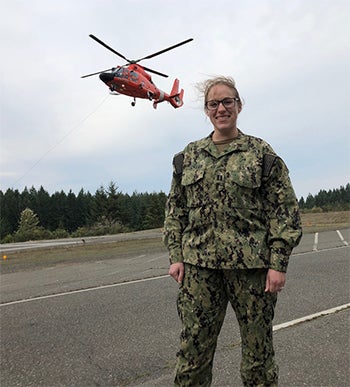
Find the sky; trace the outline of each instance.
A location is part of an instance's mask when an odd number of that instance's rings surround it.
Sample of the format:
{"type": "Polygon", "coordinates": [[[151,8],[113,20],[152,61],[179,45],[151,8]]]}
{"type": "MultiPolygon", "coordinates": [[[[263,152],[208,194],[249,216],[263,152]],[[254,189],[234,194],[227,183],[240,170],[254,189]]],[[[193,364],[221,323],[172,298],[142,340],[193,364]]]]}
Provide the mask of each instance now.
{"type": "Polygon", "coordinates": [[[175,1],[153,0],[0,0],[1,9],[0,20],[0,190],[44,187],[50,194],[60,190],[78,192],[82,189],[93,194],[102,186],[107,188],[112,181],[122,193],[169,192],[172,172],[172,157],[190,142],[207,136],[213,129],[203,110],[203,101],[196,88],[196,84],[217,75],[232,76],[244,101],[243,109],[239,116],[238,127],[245,133],[263,138],[286,163],[298,198],[346,185],[350,180],[350,121],[349,20],[350,2],[346,0],[204,0],[179,0],[175,1]],[[93,34],[129,59],[138,59],[190,38],[192,42],[140,63],[170,76],[166,78],[151,75],[158,88],[169,93],[174,79],[178,78],[185,91],[183,108],[175,109],[168,103],[159,104],[155,111],[150,101],[138,99],[135,107],[131,106],[131,98],[123,95],[113,96],[97,76],[81,79],[83,75],[125,64],[123,60],[91,39],[88,34],[93,34]]]}

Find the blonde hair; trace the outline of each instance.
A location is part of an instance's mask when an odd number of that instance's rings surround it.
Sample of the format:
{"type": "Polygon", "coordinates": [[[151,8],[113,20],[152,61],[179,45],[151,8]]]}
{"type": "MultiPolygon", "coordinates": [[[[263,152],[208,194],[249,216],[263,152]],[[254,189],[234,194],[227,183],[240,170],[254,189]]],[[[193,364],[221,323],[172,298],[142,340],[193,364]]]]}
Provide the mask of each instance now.
{"type": "Polygon", "coordinates": [[[238,90],[237,90],[235,82],[233,78],[228,76],[216,76],[216,77],[209,79],[206,80],[197,84],[196,86],[199,91],[203,97],[204,101],[204,106],[207,101],[208,94],[212,87],[220,84],[225,85],[235,91],[236,97],[239,98],[239,103],[242,108],[242,101],[239,94],[238,90]]]}

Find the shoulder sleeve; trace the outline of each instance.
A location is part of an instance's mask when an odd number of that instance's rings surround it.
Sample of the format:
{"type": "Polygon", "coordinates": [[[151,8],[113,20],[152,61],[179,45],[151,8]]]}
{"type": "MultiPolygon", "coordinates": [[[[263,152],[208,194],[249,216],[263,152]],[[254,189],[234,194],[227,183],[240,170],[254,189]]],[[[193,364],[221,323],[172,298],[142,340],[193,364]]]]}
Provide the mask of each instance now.
{"type": "Polygon", "coordinates": [[[270,268],[284,272],[287,270],[288,262],[293,249],[300,241],[302,234],[301,222],[300,217],[297,199],[291,182],[289,176],[288,168],[280,157],[274,155],[268,158],[267,165],[263,167],[262,191],[264,207],[268,225],[268,244],[271,252],[270,261],[270,268]]]}
{"type": "Polygon", "coordinates": [[[182,234],[187,222],[187,208],[185,191],[181,183],[184,152],[180,152],[173,157],[173,174],[170,191],[167,199],[165,211],[165,216],[163,236],[163,241],[169,252],[170,263],[181,262],[183,261],[182,250],[182,234]]]}
{"type": "Polygon", "coordinates": [[[183,170],[184,152],[180,152],[176,154],[173,159],[173,163],[174,173],[179,176],[181,176],[183,171],[183,170]]]}

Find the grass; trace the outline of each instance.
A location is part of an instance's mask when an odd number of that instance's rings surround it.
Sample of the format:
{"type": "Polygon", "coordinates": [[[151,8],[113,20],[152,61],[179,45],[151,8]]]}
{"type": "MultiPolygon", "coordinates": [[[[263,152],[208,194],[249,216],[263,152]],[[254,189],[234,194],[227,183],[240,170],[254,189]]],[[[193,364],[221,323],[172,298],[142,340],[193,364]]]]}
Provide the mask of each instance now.
{"type": "Polygon", "coordinates": [[[340,211],[338,212],[310,213],[303,213],[301,214],[303,229],[303,233],[311,233],[324,231],[331,230],[335,230],[342,229],[350,227],[350,211],[340,211]]]}
{"type": "Polygon", "coordinates": [[[0,259],[0,273],[4,274],[18,271],[33,270],[37,268],[41,268],[78,263],[112,259],[124,259],[135,256],[144,254],[150,251],[153,252],[166,251],[163,243],[161,237],[157,238],[134,239],[110,242],[106,243],[83,244],[61,247],[41,248],[15,251],[7,253],[7,259],[0,259]]]}
{"type": "MultiPolygon", "coordinates": [[[[143,239],[130,239],[117,241],[106,243],[99,243],[98,238],[94,244],[82,244],[71,246],[22,250],[15,252],[7,253],[7,259],[0,259],[0,271],[2,274],[11,273],[18,271],[33,270],[37,268],[41,268],[100,260],[115,259],[126,259],[130,257],[144,254],[146,252],[166,252],[161,236],[152,238],[146,237],[143,239]]],[[[348,228],[350,227],[350,211],[342,211],[340,212],[316,213],[309,213],[301,214],[304,234],[309,233],[348,228]]]]}

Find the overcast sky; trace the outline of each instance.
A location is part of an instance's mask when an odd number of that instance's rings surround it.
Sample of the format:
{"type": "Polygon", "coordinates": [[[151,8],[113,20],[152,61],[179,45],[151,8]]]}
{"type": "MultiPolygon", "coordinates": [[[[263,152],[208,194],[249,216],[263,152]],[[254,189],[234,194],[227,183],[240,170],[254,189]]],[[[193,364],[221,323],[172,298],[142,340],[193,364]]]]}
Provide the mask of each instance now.
{"type": "Polygon", "coordinates": [[[42,186],[50,193],[63,190],[78,193],[82,188],[93,194],[102,185],[106,188],[112,180],[123,193],[168,191],[170,186],[173,154],[183,149],[188,142],[204,137],[212,131],[210,122],[205,116],[195,84],[215,75],[229,75],[234,77],[239,91],[245,102],[238,124],[242,131],[265,139],[286,162],[298,197],[338,187],[349,182],[350,161],[349,102],[350,92],[349,69],[349,20],[350,2],[346,0],[204,0],[200,1],[182,0],[173,1],[155,0],[0,0],[1,83],[0,152],[0,187],[2,191],[42,186]],[[190,38],[194,39],[191,43],[140,63],[169,75],[169,79],[152,75],[153,80],[159,88],[169,93],[174,79],[178,77],[185,92],[183,108],[175,109],[168,103],[159,104],[155,111],[149,101],[139,99],[133,108],[129,97],[109,95],[108,89],[97,76],[81,79],[82,75],[124,64],[123,60],[88,37],[92,33],[129,59],[137,59],[190,38]]]}

